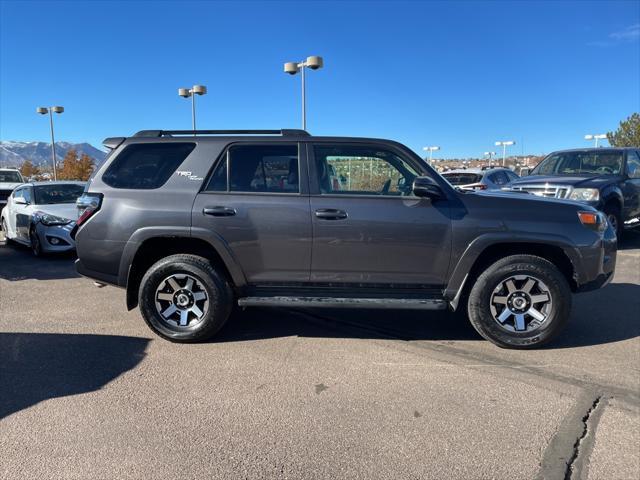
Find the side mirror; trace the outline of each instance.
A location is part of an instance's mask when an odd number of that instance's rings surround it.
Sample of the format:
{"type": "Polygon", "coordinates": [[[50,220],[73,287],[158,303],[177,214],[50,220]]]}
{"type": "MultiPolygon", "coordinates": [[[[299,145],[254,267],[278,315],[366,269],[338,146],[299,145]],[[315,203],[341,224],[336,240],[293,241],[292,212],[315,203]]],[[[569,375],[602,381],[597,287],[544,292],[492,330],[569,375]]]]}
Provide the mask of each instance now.
{"type": "Polygon", "coordinates": [[[446,197],[438,184],[431,178],[422,176],[423,177],[416,177],[413,183],[412,190],[415,196],[429,198],[434,200],[446,197]]]}
{"type": "Polygon", "coordinates": [[[28,203],[24,198],[20,197],[14,199],[14,203],[20,205],[28,205],[28,203]]]}

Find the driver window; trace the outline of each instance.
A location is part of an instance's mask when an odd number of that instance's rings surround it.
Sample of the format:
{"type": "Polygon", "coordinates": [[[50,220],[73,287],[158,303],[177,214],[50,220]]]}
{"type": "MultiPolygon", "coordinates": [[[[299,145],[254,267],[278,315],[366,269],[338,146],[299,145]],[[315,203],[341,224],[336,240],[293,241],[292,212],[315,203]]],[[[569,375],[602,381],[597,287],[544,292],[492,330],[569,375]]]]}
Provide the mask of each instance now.
{"type": "Polygon", "coordinates": [[[629,177],[635,179],[640,178],[640,159],[636,153],[632,151],[629,151],[627,161],[627,169],[629,177]]]}
{"type": "Polygon", "coordinates": [[[418,174],[415,169],[394,153],[371,146],[331,145],[314,145],[314,153],[319,186],[322,194],[350,194],[399,196],[412,194],[411,190],[413,181],[418,174]]]}

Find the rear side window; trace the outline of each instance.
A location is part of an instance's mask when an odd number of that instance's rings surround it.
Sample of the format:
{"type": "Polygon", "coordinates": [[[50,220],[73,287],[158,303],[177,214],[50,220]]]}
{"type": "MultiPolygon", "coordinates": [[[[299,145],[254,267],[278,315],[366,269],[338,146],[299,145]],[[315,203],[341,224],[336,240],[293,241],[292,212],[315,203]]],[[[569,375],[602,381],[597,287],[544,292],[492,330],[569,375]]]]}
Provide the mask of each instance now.
{"type": "Polygon", "coordinates": [[[505,172],[499,171],[494,173],[490,176],[490,180],[494,183],[498,185],[504,185],[510,182],[505,172]]]}
{"type": "Polygon", "coordinates": [[[225,157],[220,161],[205,191],[255,192],[278,193],[299,193],[299,161],[297,145],[237,145],[229,148],[225,157]]]}
{"type": "Polygon", "coordinates": [[[195,143],[148,143],[129,145],[116,157],[103,175],[102,180],[108,185],[114,188],[133,189],[155,189],[161,187],[169,178],[195,147],[195,143]]]}
{"type": "Polygon", "coordinates": [[[482,179],[482,175],[473,173],[453,173],[449,174],[444,174],[444,178],[451,184],[455,186],[462,185],[466,185],[475,183],[479,183],[482,179]]]}

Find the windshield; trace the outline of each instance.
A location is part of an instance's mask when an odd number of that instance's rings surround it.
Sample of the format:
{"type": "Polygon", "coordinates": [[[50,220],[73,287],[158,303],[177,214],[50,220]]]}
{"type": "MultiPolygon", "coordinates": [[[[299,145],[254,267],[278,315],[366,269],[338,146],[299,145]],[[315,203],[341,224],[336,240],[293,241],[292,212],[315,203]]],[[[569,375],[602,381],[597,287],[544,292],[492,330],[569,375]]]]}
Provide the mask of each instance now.
{"type": "Polygon", "coordinates": [[[480,182],[482,178],[482,174],[470,173],[446,173],[442,176],[452,185],[457,186],[462,185],[466,185],[480,182]]]}
{"type": "Polygon", "coordinates": [[[52,204],[75,203],[76,199],[83,194],[84,186],[76,184],[54,184],[50,185],[34,186],[35,198],[35,204],[39,205],[48,204],[52,204]]]}
{"type": "Polygon", "coordinates": [[[579,151],[577,152],[564,152],[551,155],[542,161],[531,173],[531,175],[560,175],[583,174],[618,174],[622,171],[623,159],[622,151],[579,151]]]}
{"type": "Polygon", "coordinates": [[[20,175],[17,171],[0,171],[0,182],[13,183],[23,183],[23,180],[20,175]]]}

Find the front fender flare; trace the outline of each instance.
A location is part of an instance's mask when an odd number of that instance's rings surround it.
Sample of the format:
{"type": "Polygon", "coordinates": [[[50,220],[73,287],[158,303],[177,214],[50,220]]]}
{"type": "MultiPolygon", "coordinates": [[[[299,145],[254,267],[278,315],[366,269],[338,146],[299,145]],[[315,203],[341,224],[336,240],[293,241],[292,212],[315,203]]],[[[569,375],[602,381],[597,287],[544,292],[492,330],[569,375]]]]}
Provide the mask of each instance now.
{"type": "Polygon", "coordinates": [[[578,249],[563,235],[537,233],[539,234],[524,233],[520,234],[512,232],[496,232],[484,234],[478,237],[471,242],[462,254],[454,268],[453,272],[445,289],[444,296],[448,300],[457,302],[462,289],[473,266],[487,248],[500,244],[528,244],[547,245],[561,248],[572,264],[578,279],[583,278],[581,255],[578,249]]]}

